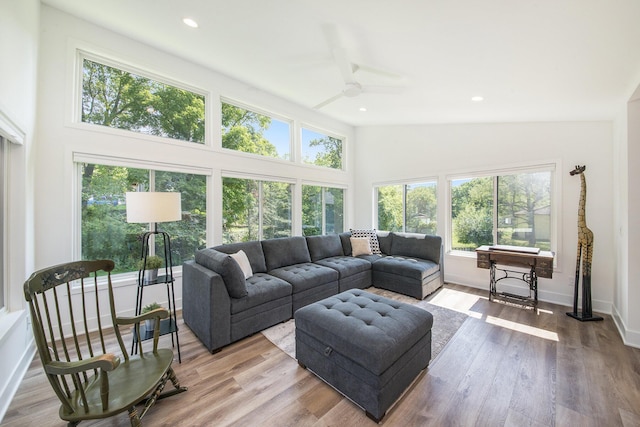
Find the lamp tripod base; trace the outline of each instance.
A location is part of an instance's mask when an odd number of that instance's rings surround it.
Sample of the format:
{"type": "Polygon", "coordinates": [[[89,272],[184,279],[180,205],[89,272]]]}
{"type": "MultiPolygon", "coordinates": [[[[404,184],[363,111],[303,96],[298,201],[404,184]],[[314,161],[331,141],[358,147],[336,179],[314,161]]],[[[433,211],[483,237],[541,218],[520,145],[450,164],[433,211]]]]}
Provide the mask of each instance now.
{"type": "Polygon", "coordinates": [[[603,320],[603,317],[597,316],[595,316],[591,314],[585,314],[581,312],[566,312],[567,315],[580,321],[599,321],[603,320]]]}

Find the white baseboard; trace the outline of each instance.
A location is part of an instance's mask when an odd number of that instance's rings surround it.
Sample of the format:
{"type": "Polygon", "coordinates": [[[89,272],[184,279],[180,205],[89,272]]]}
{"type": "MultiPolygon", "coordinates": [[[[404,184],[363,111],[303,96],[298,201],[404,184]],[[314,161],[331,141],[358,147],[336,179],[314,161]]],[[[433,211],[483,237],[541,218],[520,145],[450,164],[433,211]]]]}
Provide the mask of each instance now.
{"type": "Polygon", "coordinates": [[[640,348],[640,331],[635,331],[628,329],[620,314],[614,305],[612,308],[612,317],[622,339],[624,344],[631,347],[640,348]]]}
{"type": "Polygon", "coordinates": [[[12,374],[3,382],[7,385],[0,392],[0,424],[5,414],[32,361],[35,355],[35,344],[32,336],[31,336],[18,360],[18,363],[13,367],[12,374]]]}

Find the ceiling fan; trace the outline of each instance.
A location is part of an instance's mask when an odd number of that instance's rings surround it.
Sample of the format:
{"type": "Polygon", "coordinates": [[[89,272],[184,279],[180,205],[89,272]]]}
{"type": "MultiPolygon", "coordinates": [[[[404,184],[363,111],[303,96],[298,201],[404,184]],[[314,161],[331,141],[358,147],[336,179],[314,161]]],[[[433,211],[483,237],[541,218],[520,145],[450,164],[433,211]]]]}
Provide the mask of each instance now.
{"type": "Polygon", "coordinates": [[[355,73],[360,70],[394,79],[401,79],[399,75],[382,70],[354,63],[349,60],[345,49],[339,45],[336,29],[332,26],[326,26],[325,30],[332,52],[333,58],[341,73],[344,83],[343,89],[337,94],[312,107],[315,109],[319,109],[343,97],[353,98],[363,93],[398,93],[403,88],[400,86],[391,86],[363,85],[358,82],[355,77],[355,73]]]}

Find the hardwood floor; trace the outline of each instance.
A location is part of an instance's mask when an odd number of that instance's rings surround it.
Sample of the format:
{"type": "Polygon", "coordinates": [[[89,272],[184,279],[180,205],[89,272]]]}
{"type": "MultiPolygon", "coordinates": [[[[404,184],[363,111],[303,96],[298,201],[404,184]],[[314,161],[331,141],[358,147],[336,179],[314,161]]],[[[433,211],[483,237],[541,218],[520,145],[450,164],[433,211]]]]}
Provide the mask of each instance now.
{"type": "MultiPolygon", "coordinates": [[[[447,285],[429,299],[431,303],[467,313],[469,317],[444,349],[389,412],[380,425],[390,426],[640,426],[640,350],[624,346],[609,315],[601,322],[580,322],[565,315],[568,308],[540,302],[539,312],[498,302],[487,302],[486,291],[455,285],[447,285]]],[[[181,384],[189,386],[189,391],[158,402],[142,422],[149,426],[375,426],[362,410],[303,368],[259,333],[225,348],[217,354],[210,354],[184,325],[180,332],[182,364],[173,363],[181,384]]],[[[2,422],[2,426],[65,426],[58,417],[58,402],[42,373],[37,357],[29,369],[2,422]]],[[[80,423],[85,426],[129,426],[127,415],[123,414],[107,420],[80,423]]],[[[162,337],[164,343],[170,345],[169,337],[162,337]]]]}

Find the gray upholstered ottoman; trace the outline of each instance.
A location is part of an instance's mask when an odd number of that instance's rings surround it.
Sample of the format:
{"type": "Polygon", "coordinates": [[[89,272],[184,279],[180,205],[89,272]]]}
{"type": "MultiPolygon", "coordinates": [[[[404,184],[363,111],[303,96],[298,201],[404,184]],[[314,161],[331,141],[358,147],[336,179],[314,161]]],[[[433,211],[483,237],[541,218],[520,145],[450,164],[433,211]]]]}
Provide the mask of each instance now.
{"type": "Polygon", "coordinates": [[[377,422],[381,420],[385,413],[421,371],[427,367],[431,357],[431,332],[433,317],[429,312],[411,305],[395,301],[358,289],[352,289],[309,305],[298,310],[294,314],[296,329],[296,358],[301,366],[309,369],[365,410],[368,416],[377,422]]]}

